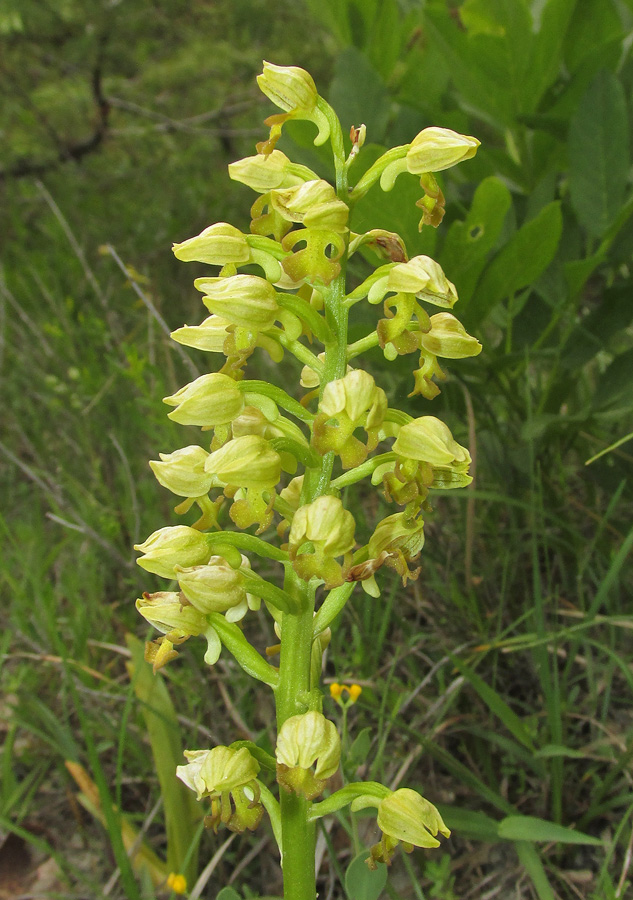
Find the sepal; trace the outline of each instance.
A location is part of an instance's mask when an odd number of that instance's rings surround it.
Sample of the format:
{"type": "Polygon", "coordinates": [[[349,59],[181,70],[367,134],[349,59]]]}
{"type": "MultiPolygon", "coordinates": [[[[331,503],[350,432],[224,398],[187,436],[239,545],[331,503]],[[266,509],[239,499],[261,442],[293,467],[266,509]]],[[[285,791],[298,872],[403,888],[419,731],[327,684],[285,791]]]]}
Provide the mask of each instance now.
{"type": "Polygon", "coordinates": [[[196,792],[198,801],[208,797],[211,801],[211,814],[204,822],[216,832],[222,822],[230,831],[239,832],[256,829],[263,815],[259,786],[256,777],[259,771],[259,765],[246,748],[234,749],[224,746],[218,746],[210,750],[185,751],[184,754],[188,761],[186,765],[177,767],[176,774],[188,787],[196,792]]]}
{"type": "Polygon", "coordinates": [[[299,576],[306,581],[313,577],[323,580],[327,589],[332,588],[343,583],[351,562],[351,551],[354,545],[355,522],[351,513],[344,508],[340,499],[325,494],[311,503],[299,507],[293,516],[289,539],[289,554],[294,569],[299,576]],[[345,557],[342,564],[335,559],[341,556],[345,557]]]}
{"type": "Polygon", "coordinates": [[[334,724],[317,711],[310,711],[304,714],[291,717],[284,722],[278,735],[276,749],[277,771],[277,780],[284,789],[311,800],[320,795],[325,787],[328,780],[337,770],[340,762],[341,746],[339,735],[334,724]]]}

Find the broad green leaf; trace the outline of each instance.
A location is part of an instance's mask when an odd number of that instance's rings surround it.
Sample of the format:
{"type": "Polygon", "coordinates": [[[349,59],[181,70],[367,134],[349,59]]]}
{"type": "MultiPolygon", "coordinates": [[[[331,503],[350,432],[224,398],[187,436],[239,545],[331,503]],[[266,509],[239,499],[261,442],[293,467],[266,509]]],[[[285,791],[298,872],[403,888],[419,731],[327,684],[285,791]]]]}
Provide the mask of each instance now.
{"type": "Polygon", "coordinates": [[[537,109],[544,92],[549,88],[559,75],[564,42],[570,20],[578,4],[584,10],[585,0],[551,0],[547,1],[541,13],[538,30],[534,39],[529,71],[526,80],[526,89],[531,92],[534,98],[533,109],[537,109]]]}
{"type": "Polygon", "coordinates": [[[595,409],[602,410],[606,407],[612,408],[622,408],[629,409],[633,408],[633,349],[630,349],[615,357],[600,378],[595,391],[594,404],[595,409]]]}
{"type": "Polygon", "coordinates": [[[371,735],[372,729],[368,727],[361,730],[353,742],[346,755],[345,762],[346,767],[351,771],[355,769],[362,763],[366,762],[371,744],[371,735]]]}
{"type": "Polygon", "coordinates": [[[335,37],[337,38],[341,45],[349,45],[352,41],[351,29],[348,14],[348,4],[337,0],[307,0],[308,8],[316,20],[322,22],[335,37]]]}
{"type": "Polygon", "coordinates": [[[242,900],[241,896],[232,886],[228,886],[221,889],[216,896],[216,900],[242,900]]]}
{"type": "Polygon", "coordinates": [[[525,725],[496,691],[489,686],[481,677],[457,658],[451,655],[451,661],[475,690],[494,715],[496,715],[519,743],[531,750],[535,750],[531,735],[525,725]]]}
{"type": "Polygon", "coordinates": [[[543,273],[554,257],[562,233],[562,217],[559,202],[552,202],[542,209],[536,217],[522,226],[502,248],[483,273],[475,293],[462,314],[464,325],[471,328],[480,324],[497,304],[514,293],[529,286],[543,273]]]}
{"type": "Polygon", "coordinates": [[[549,843],[553,842],[571,844],[586,844],[596,846],[602,846],[604,842],[599,839],[567,827],[535,817],[527,816],[509,816],[500,821],[498,828],[499,838],[516,841],[543,842],[549,843]]]}
{"type": "Polygon", "coordinates": [[[468,301],[471,297],[485,264],[488,253],[492,251],[501,233],[506,214],[511,204],[511,195],[504,183],[492,175],[483,180],[475,192],[469,213],[463,222],[455,222],[450,226],[439,261],[444,270],[455,284],[462,303],[468,301]]]}
{"type": "Polygon", "coordinates": [[[531,72],[531,60],[534,38],[532,18],[527,0],[513,0],[512,4],[504,0],[466,0],[460,9],[460,18],[470,37],[473,48],[477,47],[479,51],[476,58],[480,68],[493,78],[501,78],[510,96],[514,114],[532,111],[538,99],[532,95],[529,83],[531,72]]]}
{"type": "Polygon", "coordinates": [[[579,322],[568,337],[561,354],[561,362],[567,369],[578,370],[601,351],[609,349],[612,340],[617,347],[617,340],[622,337],[633,320],[633,303],[631,303],[631,292],[633,285],[629,282],[625,282],[621,285],[604,291],[599,306],[593,310],[579,322]]]}
{"type": "Polygon", "coordinates": [[[581,0],[575,7],[573,15],[566,30],[562,33],[564,37],[564,58],[567,69],[574,73],[583,63],[587,56],[594,54],[606,45],[610,45],[623,36],[622,22],[613,0],[581,0]]]}
{"type": "Polygon", "coordinates": [[[182,743],[180,737],[180,725],[168,691],[160,674],[153,675],[151,666],[143,659],[143,643],[132,635],[126,635],[126,641],[132,655],[132,662],[127,665],[135,693],[140,703],[152,752],[156,774],[160,784],[165,814],[167,837],[167,863],[170,871],[183,873],[189,884],[194,882],[197,872],[197,850],[190,852],[200,816],[193,793],[175,776],[176,766],[184,763],[182,743]]]}
{"type": "Polygon", "coordinates": [[[615,219],[621,207],[630,166],[629,149],[629,128],[624,90],[618,78],[611,72],[603,70],[594,78],[584,95],[577,111],[570,123],[568,147],[570,169],[569,174],[570,199],[578,219],[591,235],[600,238],[615,219]]]}
{"type": "Polygon", "coordinates": [[[353,47],[348,47],[339,55],[334,68],[334,77],[330,87],[328,99],[340,118],[344,133],[348,133],[350,126],[364,124],[367,128],[368,140],[377,143],[383,141],[391,108],[391,99],[386,87],[377,71],[360,51],[353,47]]]}
{"type": "Polygon", "coordinates": [[[539,854],[537,850],[532,844],[522,841],[515,842],[515,848],[520,861],[526,873],[531,880],[537,894],[538,900],[556,900],[556,896],[552,888],[544,868],[539,854]]]}
{"type": "Polygon", "coordinates": [[[449,806],[439,805],[438,809],[447,827],[460,836],[493,843],[499,841],[498,826],[499,822],[482,812],[473,810],[467,810],[449,806]]]}
{"type": "Polygon", "coordinates": [[[349,900],[378,900],[386,884],[388,876],[387,866],[380,865],[373,871],[368,868],[365,862],[369,854],[366,849],[356,856],[347,868],[345,876],[345,889],[349,900]]]}
{"type": "Polygon", "coordinates": [[[431,43],[440,50],[461,99],[479,110],[486,121],[492,120],[500,128],[513,122],[514,106],[506,75],[505,47],[502,38],[484,34],[470,36],[451,15],[444,0],[428,5],[424,12],[424,26],[431,43]]]}
{"type": "Polygon", "coordinates": [[[409,35],[409,31],[402,19],[399,10],[397,0],[381,0],[376,11],[367,45],[367,55],[375,69],[385,80],[389,79],[395,66],[404,54],[403,45],[409,35]]]}

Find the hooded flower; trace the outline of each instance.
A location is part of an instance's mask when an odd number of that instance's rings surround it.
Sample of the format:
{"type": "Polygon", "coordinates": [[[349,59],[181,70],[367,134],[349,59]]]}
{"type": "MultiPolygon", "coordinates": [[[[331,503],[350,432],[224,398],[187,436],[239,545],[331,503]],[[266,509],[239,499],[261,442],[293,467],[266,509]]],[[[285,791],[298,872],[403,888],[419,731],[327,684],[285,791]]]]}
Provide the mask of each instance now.
{"type": "Polygon", "coordinates": [[[285,790],[296,793],[311,800],[321,794],[328,780],[337,770],[340,762],[341,746],[340,739],[334,723],[326,719],[320,712],[310,711],[304,714],[291,717],[286,720],[279,732],[276,749],[277,769],[277,780],[285,790]]]}
{"type": "Polygon", "coordinates": [[[450,837],[450,831],[444,823],[436,807],[415,791],[407,788],[403,788],[392,792],[382,799],[367,795],[356,798],[351,805],[352,812],[371,806],[378,807],[377,823],[382,832],[382,840],[372,847],[367,863],[370,869],[375,869],[378,861],[390,865],[396,845],[401,841],[405,852],[411,852],[414,846],[425,848],[434,848],[441,845],[435,836],[439,833],[446,837],[450,837]]]}
{"type": "Polygon", "coordinates": [[[247,829],[254,830],[262,819],[263,807],[260,801],[260,789],[257,780],[259,764],[245,747],[235,749],[225,746],[218,746],[210,750],[183,751],[189,763],[176,767],[176,774],[187,787],[196,792],[198,801],[208,797],[211,801],[211,815],[204,821],[217,832],[220,823],[226,825],[229,830],[241,833],[247,829]]]}
{"type": "Polygon", "coordinates": [[[351,562],[351,552],[354,545],[355,522],[351,513],[344,508],[340,499],[325,494],[309,504],[299,507],[293,517],[289,537],[289,553],[293,567],[299,576],[305,580],[315,577],[323,580],[328,589],[343,583],[351,562]],[[344,557],[342,564],[335,560],[340,556],[344,557]]]}

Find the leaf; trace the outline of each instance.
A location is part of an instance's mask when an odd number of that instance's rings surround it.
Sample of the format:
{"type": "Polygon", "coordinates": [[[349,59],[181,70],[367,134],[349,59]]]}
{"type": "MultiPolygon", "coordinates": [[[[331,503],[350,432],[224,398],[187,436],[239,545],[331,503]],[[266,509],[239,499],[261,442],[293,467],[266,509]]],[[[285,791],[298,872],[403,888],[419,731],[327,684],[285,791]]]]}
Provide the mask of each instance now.
{"type": "Polygon", "coordinates": [[[604,842],[599,839],[575,830],[540,818],[528,816],[508,816],[499,822],[498,831],[499,837],[507,840],[536,842],[576,844],[603,846],[604,842]]]}
{"type": "Polygon", "coordinates": [[[508,87],[505,63],[505,49],[503,39],[488,35],[469,35],[452,16],[445,3],[442,2],[424,10],[424,29],[428,36],[429,43],[440,50],[458,93],[462,95],[462,99],[482,112],[486,121],[495,120],[498,127],[509,126],[513,119],[513,103],[508,87]],[[486,57],[486,72],[483,69],[484,52],[486,57]]]}
{"type": "Polygon", "coordinates": [[[378,900],[386,884],[388,876],[387,866],[381,865],[372,871],[368,868],[365,862],[369,854],[366,849],[356,856],[347,868],[345,876],[345,889],[349,900],[378,900]]]}
{"type": "Polygon", "coordinates": [[[562,757],[576,759],[583,759],[587,758],[586,753],[561,745],[549,744],[542,747],[535,755],[540,758],[553,758],[562,757]]]}
{"type": "Polygon", "coordinates": [[[613,0],[583,0],[577,3],[569,25],[564,33],[564,58],[567,69],[572,73],[580,68],[587,56],[594,54],[602,48],[623,37],[622,21],[613,0]]]}
{"type": "Polygon", "coordinates": [[[451,280],[455,282],[461,303],[470,299],[486,262],[487,256],[494,247],[500,235],[507,212],[511,204],[511,195],[504,183],[498,178],[492,176],[483,180],[475,192],[470,210],[464,222],[454,222],[449,229],[439,261],[445,272],[450,273],[451,280]]]}
{"type": "Polygon", "coordinates": [[[129,633],[125,639],[133,657],[128,669],[136,696],[140,702],[160,786],[164,806],[167,836],[167,863],[170,871],[183,873],[189,884],[194,883],[197,872],[197,848],[191,853],[200,815],[193,794],[175,775],[176,766],[183,763],[183,750],[178,719],[161,674],[153,675],[151,666],[143,659],[143,643],[129,633]]]}
{"type": "Polygon", "coordinates": [[[626,408],[633,406],[633,348],[618,354],[599,379],[594,397],[594,408],[602,410],[606,407],[613,408],[618,408],[622,406],[626,408]]]}
{"type": "Polygon", "coordinates": [[[480,324],[498,303],[518,291],[532,284],[543,272],[553,259],[560,240],[562,229],[562,216],[559,202],[555,201],[544,207],[538,215],[521,227],[503,247],[484,272],[479,282],[475,293],[462,315],[462,320],[467,328],[472,328],[480,324]]]}
{"type": "Polygon", "coordinates": [[[384,140],[391,107],[391,98],[381,77],[364,55],[354,47],[348,47],[341,53],[336,61],[328,98],[340,119],[344,134],[348,132],[351,126],[365,124],[367,128],[368,139],[373,142],[380,142],[384,140]]]}
{"type": "Polygon", "coordinates": [[[456,657],[450,655],[451,660],[455,666],[475,690],[494,715],[496,715],[519,743],[533,751],[534,745],[531,737],[525,725],[496,691],[489,686],[483,679],[456,657]]]}
{"type": "Polygon", "coordinates": [[[538,900],[557,900],[548,878],[537,850],[534,846],[526,842],[518,841],[514,844],[520,861],[527,874],[530,878],[538,896],[538,900]]]}
{"type": "Polygon", "coordinates": [[[405,54],[402,46],[405,40],[409,35],[409,30],[402,21],[398,6],[397,0],[381,0],[376,11],[368,42],[367,51],[369,59],[382,78],[386,80],[390,77],[396,64],[405,54]]]}
{"type": "Polygon", "coordinates": [[[221,889],[216,896],[216,900],[242,900],[241,896],[232,886],[228,886],[221,889]]]}
{"type": "Polygon", "coordinates": [[[593,237],[601,237],[614,220],[621,207],[629,171],[629,127],[624,90],[616,75],[603,69],[595,77],[584,94],[577,111],[571,120],[568,139],[570,200],[579,221],[593,237]]]}
{"type": "Polygon", "coordinates": [[[585,0],[578,4],[578,0],[548,0],[543,9],[537,34],[534,40],[530,69],[525,87],[532,92],[535,99],[534,109],[538,108],[539,102],[545,92],[559,76],[564,43],[569,23],[577,6],[584,12],[585,0]]]}
{"type": "Polygon", "coordinates": [[[371,744],[371,735],[372,729],[368,727],[361,730],[353,742],[346,756],[345,762],[346,766],[350,772],[356,769],[362,763],[366,762],[371,744]]]}
{"type": "Polygon", "coordinates": [[[457,835],[487,842],[495,842],[499,841],[498,826],[499,822],[482,812],[441,805],[438,809],[447,827],[457,835]]]}

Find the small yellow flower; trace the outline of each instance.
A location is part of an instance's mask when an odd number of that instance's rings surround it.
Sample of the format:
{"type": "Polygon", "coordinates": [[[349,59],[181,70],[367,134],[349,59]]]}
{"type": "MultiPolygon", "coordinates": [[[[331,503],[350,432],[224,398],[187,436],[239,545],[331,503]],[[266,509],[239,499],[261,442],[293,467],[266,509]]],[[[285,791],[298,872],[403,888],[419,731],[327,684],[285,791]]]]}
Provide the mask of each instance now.
{"type": "Polygon", "coordinates": [[[177,894],[181,895],[186,893],[187,887],[187,883],[184,875],[171,872],[167,879],[167,887],[177,894]]]}
{"type": "Polygon", "coordinates": [[[336,683],[330,684],[330,693],[332,698],[342,707],[346,707],[354,704],[362,692],[362,687],[356,683],[349,686],[336,683]],[[346,692],[348,696],[346,700],[341,699],[346,692]]]}
{"type": "Polygon", "coordinates": [[[330,693],[332,698],[338,701],[343,693],[344,686],[337,683],[332,683],[330,686],[330,693]]]}
{"type": "Polygon", "coordinates": [[[355,703],[362,692],[361,686],[357,684],[352,684],[348,689],[349,696],[351,704],[355,703]]]}

